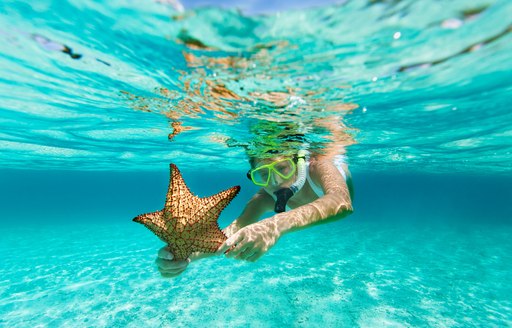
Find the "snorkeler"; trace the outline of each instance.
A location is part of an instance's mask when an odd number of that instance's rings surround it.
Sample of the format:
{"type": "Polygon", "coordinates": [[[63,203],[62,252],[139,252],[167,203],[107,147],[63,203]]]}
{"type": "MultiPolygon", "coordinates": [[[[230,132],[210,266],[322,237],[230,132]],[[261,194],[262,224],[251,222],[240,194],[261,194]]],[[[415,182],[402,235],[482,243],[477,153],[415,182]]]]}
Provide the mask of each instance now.
{"type": "Polygon", "coordinates": [[[250,158],[251,170],[246,174],[253,183],[261,188],[250,200],[239,217],[223,230],[228,238],[215,254],[195,254],[185,261],[172,261],[173,257],[166,246],[159,250],[156,264],[163,277],[174,277],[182,273],[191,261],[209,256],[225,254],[227,258],[232,258],[254,262],[271,249],[282,235],[318,224],[332,222],[343,218],[352,213],[353,186],[350,173],[344,156],[338,156],[333,159],[322,156],[309,156],[304,150],[294,154],[273,154],[267,158],[250,158]],[[260,221],[260,217],[270,211],[275,211],[275,215],[260,221]]]}

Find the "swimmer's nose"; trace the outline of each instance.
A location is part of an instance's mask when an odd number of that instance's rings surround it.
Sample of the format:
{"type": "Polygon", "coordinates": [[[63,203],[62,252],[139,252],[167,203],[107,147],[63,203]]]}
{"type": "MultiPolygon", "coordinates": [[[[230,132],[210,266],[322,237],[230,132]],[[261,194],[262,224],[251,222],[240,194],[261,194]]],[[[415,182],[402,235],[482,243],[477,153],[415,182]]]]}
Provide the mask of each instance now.
{"type": "Polygon", "coordinates": [[[280,176],[273,172],[271,175],[270,182],[272,186],[277,186],[284,182],[280,176]]]}

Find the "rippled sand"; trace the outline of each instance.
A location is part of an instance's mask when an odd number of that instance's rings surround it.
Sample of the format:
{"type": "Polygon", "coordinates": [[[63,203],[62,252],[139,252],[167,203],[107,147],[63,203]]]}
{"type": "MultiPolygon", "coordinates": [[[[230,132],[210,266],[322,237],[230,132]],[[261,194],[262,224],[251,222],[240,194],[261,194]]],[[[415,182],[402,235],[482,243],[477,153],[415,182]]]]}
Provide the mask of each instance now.
{"type": "Polygon", "coordinates": [[[183,275],[173,280],[161,279],[153,263],[160,242],[145,230],[131,223],[116,225],[72,225],[1,229],[0,252],[2,263],[0,270],[0,326],[11,327],[57,326],[72,327],[83,326],[106,327],[129,326],[187,327],[207,324],[215,326],[245,327],[249,324],[260,327],[293,326],[390,326],[397,327],[420,326],[446,327],[474,325],[479,326],[507,326],[512,324],[512,289],[509,283],[512,270],[512,245],[509,238],[512,228],[508,226],[411,226],[368,223],[347,220],[285,236],[270,252],[256,263],[246,263],[224,258],[212,258],[193,262],[183,275]]]}

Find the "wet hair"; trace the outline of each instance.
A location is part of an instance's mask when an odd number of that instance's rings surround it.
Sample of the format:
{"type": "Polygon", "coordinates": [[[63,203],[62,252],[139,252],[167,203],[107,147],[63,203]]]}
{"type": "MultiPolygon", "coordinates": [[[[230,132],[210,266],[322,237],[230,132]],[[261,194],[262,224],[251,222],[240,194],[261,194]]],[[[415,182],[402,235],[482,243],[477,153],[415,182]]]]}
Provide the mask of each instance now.
{"type": "Polygon", "coordinates": [[[274,150],[269,150],[265,152],[265,156],[258,157],[254,156],[249,157],[249,163],[252,169],[253,168],[254,168],[256,163],[258,160],[270,158],[278,156],[293,157],[295,161],[297,158],[297,151],[293,150],[294,151],[280,151],[273,149],[274,150]]]}
{"type": "Polygon", "coordinates": [[[243,147],[247,156],[249,164],[254,167],[257,161],[274,157],[280,155],[294,157],[298,151],[305,148],[305,144],[310,146],[311,142],[301,130],[302,129],[297,122],[277,122],[264,120],[260,120],[249,127],[249,134],[245,136],[247,139],[238,140],[234,138],[229,138],[226,142],[227,147],[243,147]]]}
{"type": "Polygon", "coordinates": [[[267,150],[264,155],[266,155],[261,157],[251,156],[249,158],[249,162],[251,167],[254,167],[256,163],[256,161],[262,158],[266,158],[275,156],[276,155],[280,154],[280,152],[274,149],[270,150],[267,150]]]}

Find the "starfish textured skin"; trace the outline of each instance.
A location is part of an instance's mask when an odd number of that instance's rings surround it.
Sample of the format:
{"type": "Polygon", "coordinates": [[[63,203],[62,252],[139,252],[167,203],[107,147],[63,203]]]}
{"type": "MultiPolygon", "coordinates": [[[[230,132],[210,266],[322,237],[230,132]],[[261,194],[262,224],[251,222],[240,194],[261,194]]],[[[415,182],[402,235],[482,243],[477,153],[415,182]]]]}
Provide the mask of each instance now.
{"type": "Polygon", "coordinates": [[[199,198],[190,191],[176,165],[170,164],[171,176],[164,209],[158,211],[137,216],[132,220],[144,225],[160,238],[163,242],[167,243],[175,260],[186,260],[193,252],[214,253],[227,238],[220,229],[217,221],[221,212],[240,191],[240,187],[236,186],[220,192],[212,196],[204,198],[199,198]]]}

